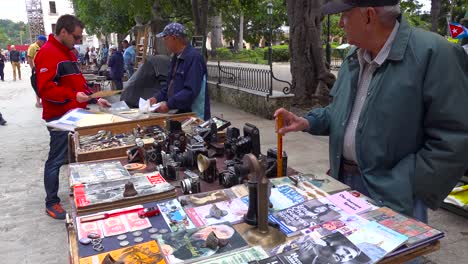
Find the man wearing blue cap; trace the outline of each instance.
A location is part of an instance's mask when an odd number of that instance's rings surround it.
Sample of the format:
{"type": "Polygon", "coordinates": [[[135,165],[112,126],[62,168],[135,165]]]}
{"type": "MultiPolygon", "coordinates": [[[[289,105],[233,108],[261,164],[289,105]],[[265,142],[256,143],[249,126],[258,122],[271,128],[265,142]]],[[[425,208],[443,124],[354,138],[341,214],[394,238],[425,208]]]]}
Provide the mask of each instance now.
{"type": "Polygon", "coordinates": [[[436,209],[460,179],[468,165],[468,116],[465,109],[468,104],[468,57],[460,46],[453,45],[439,35],[416,28],[412,28],[401,14],[398,0],[341,0],[327,2],[322,9],[324,14],[342,13],[339,25],[345,32],[348,42],[353,45],[341,67],[336,81],[330,93],[334,101],[325,108],[316,108],[302,118],[282,108],[276,111],[275,116],[282,115],[286,126],[278,131],[282,134],[293,131],[306,131],[312,134],[329,136],[331,176],[338,179],[375,200],[381,206],[386,206],[427,223],[427,207],[436,209]]]}
{"type": "Polygon", "coordinates": [[[180,113],[189,112],[195,112],[201,119],[208,120],[210,117],[210,105],[206,82],[207,78],[207,69],[206,64],[201,54],[188,43],[184,26],[178,23],[169,23],[164,30],[156,36],[163,39],[165,45],[169,52],[173,53],[168,75],[167,83],[162,88],[160,93],[149,99],[151,104],[158,102],[162,103],[156,111],[165,113],[172,109],[177,109],[180,113]]]}
{"type": "Polygon", "coordinates": [[[37,53],[47,40],[47,39],[44,35],[40,35],[37,37],[37,41],[30,45],[28,49],[27,56],[27,61],[31,68],[31,76],[30,78],[32,87],[36,94],[36,102],[35,106],[39,108],[42,107],[40,97],[38,93],[36,81],[36,75],[35,70],[34,59],[37,53]]]}

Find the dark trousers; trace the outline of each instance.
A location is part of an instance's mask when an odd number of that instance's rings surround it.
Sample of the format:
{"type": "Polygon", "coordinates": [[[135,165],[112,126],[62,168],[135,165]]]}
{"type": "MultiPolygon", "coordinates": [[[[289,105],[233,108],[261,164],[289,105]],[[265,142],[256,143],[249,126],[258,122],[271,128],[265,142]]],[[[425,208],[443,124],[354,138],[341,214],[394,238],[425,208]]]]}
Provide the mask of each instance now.
{"type": "Polygon", "coordinates": [[[123,83],[122,79],[113,79],[116,89],[117,90],[123,90],[123,83]]]}
{"type": "MultiPolygon", "coordinates": [[[[369,193],[363,179],[358,167],[350,162],[343,161],[341,165],[340,174],[340,181],[349,186],[354,190],[358,191],[366,196],[372,198],[369,193]]],[[[412,217],[422,222],[427,223],[428,221],[428,217],[427,208],[423,202],[419,198],[414,198],[413,205],[413,213],[412,217]]]]}
{"type": "Polygon", "coordinates": [[[4,68],[5,64],[4,63],[0,63],[0,78],[3,82],[4,80],[4,68]]]}
{"type": "Polygon", "coordinates": [[[37,82],[36,77],[35,68],[32,68],[31,72],[32,72],[30,79],[31,85],[37,97],[39,97],[37,86],[37,82]]]}
{"type": "Polygon", "coordinates": [[[68,151],[68,131],[54,131],[49,129],[50,137],[50,148],[48,158],[45,164],[44,173],[44,184],[46,192],[46,206],[50,206],[60,202],[60,199],[57,194],[59,187],[59,176],[60,168],[65,162],[65,158],[68,151]]]}

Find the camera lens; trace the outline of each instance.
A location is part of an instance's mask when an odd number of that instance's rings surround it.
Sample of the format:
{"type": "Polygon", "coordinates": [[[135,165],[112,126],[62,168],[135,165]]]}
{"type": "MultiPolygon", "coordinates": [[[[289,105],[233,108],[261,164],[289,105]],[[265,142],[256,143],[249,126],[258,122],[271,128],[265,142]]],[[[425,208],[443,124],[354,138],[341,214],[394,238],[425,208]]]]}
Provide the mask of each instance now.
{"type": "Polygon", "coordinates": [[[191,192],[192,187],[192,183],[190,179],[183,179],[181,182],[181,188],[183,193],[186,194],[190,194],[191,192]]]}

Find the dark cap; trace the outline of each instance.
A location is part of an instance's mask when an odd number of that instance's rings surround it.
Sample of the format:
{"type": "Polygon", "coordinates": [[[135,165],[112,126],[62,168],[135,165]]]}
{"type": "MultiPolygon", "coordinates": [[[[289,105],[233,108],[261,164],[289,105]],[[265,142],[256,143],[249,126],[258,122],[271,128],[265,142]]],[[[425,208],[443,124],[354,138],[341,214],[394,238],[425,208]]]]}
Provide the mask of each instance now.
{"type": "Polygon", "coordinates": [[[329,14],[333,14],[340,13],[346,11],[355,7],[373,7],[388,6],[392,6],[398,4],[399,0],[332,0],[325,3],[322,7],[322,13],[326,15],[329,14]]]}
{"type": "Polygon", "coordinates": [[[162,38],[168,36],[184,37],[186,34],[185,28],[182,24],[173,22],[167,25],[162,32],[156,35],[158,38],[162,38]]]}

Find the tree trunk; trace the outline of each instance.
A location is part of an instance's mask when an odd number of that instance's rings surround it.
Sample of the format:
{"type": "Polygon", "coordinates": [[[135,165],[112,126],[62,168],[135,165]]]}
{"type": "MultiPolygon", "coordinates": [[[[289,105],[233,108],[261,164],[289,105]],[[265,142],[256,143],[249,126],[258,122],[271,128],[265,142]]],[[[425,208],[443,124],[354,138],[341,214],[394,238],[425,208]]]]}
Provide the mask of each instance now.
{"type": "Polygon", "coordinates": [[[217,15],[212,17],[211,20],[211,45],[213,51],[217,48],[223,47],[222,36],[222,20],[221,13],[217,15]]]}
{"type": "Polygon", "coordinates": [[[440,0],[431,0],[431,31],[433,32],[437,32],[438,26],[438,20],[440,12],[441,4],[440,5],[440,0]]]}
{"type": "Polygon", "coordinates": [[[321,11],[321,1],[297,0],[287,0],[288,15],[290,28],[290,43],[289,48],[291,56],[292,90],[297,99],[296,102],[301,105],[310,104],[312,99],[318,99],[322,105],[328,104],[328,94],[334,82],[335,78],[331,73],[327,71],[324,63],[323,56],[322,42],[320,38],[321,34],[321,23],[320,19],[321,11]]]}
{"type": "Polygon", "coordinates": [[[243,50],[243,37],[244,19],[244,15],[242,11],[241,10],[240,17],[239,27],[239,31],[238,45],[238,50],[243,50]]]}

